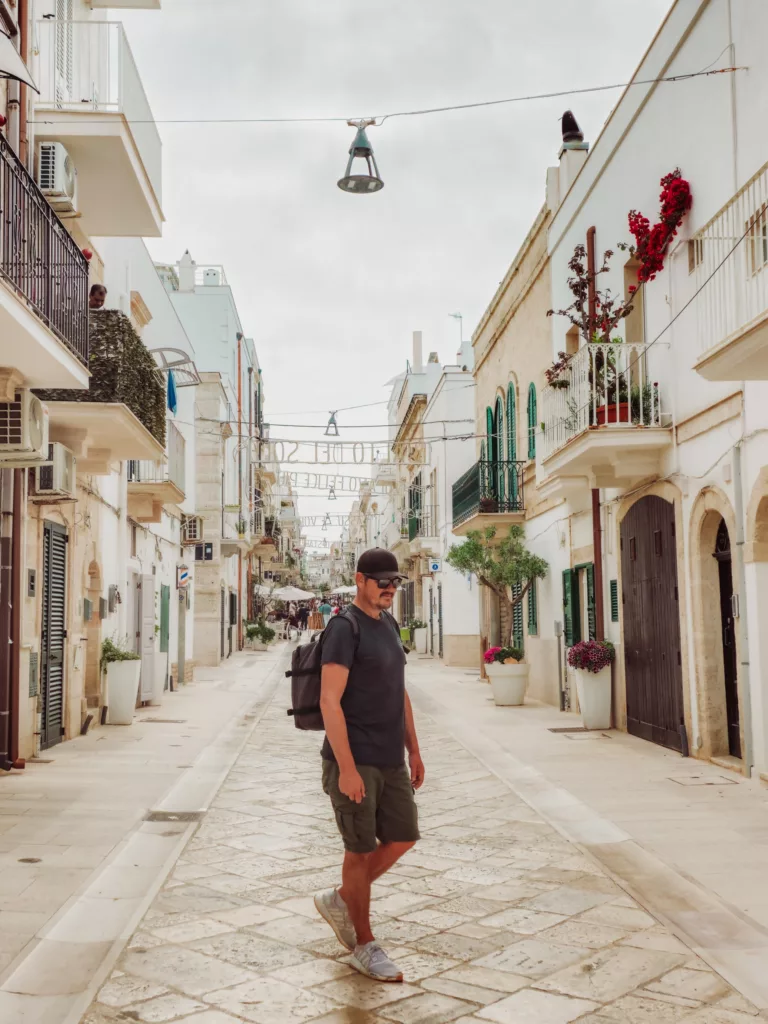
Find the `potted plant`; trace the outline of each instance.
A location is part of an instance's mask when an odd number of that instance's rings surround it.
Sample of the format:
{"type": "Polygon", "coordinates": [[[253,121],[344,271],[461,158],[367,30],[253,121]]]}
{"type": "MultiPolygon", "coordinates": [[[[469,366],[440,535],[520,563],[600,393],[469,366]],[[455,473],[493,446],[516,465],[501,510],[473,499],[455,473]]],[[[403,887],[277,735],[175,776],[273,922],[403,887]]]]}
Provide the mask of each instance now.
{"type": "Polygon", "coordinates": [[[141,656],[127,647],[127,639],[121,640],[108,638],[103,640],[101,648],[100,666],[107,678],[107,692],[108,722],[112,725],[132,725],[138,693],[141,669],[141,656]]]}
{"type": "Polygon", "coordinates": [[[423,620],[417,619],[413,619],[410,624],[410,628],[414,643],[415,649],[418,654],[426,654],[427,648],[427,625],[423,620]]]}
{"type": "Polygon", "coordinates": [[[528,683],[529,667],[524,661],[524,652],[518,648],[508,646],[502,647],[495,646],[488,649],[484,654],[486,673],[490,679],[494,702],[498,706],[523,706],[528,683]]]}
{"type": "Polygon", "coordinates": [[[247,623],[245,629],[247,646],[254,650],[267,650],[269,645],[275,638],[276,634],[275,630],[268,626],[262,618],[255,622],[247,623]]]}
{"type": "Polygon", "coordinates": [[[611,681],[611,666],[615,658],[615,647],[610,641],[587,640],[577,643],[568,650],[567,661],[574,672],[583,726],[587,729],[607,729],[611,727],[612,686],[611,681]]]}
{"type": "Polygon", "coordinates": [[[247,528],[247,522],[245,518],[239,517],[236,523],[236,529],[239,536],[244,536],[246,532],[247,528]]]}

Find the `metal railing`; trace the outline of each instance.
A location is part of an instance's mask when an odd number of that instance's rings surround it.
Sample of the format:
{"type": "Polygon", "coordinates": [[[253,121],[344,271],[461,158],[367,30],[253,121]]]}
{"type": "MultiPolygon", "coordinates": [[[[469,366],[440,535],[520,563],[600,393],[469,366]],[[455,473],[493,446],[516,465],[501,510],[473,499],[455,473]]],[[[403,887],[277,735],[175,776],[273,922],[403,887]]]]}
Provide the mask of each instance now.
{"type": "Polygon", "coordinates": [[[542,390],[540,415],[544,426],[541,438],[541,456],[545,460],[587,429],[625,429],[635,427],[658,427],[662,425],[659,385],[648,377],[646,362],[647,345],[623,343],[586,343],[572,358],[558,380],[542,390]]]}
{"type": "Polygon", "coordinates": [[[740,331],[768,312],[768,164],[765,164],[742,188],[716,216],[688,242],[688,264],[690,272],[694,272],[696,289],[707,283],[694,305],[698,319],[697,332],[701,355],[740,331]]]}
{"type": "Polygon", "coordinates": [[[419,537],[436,537],[438,533],[438,510],[436,506],[424,506],[417,509],[411,509],[407,514],[408,537],[410,542],[419,537]]]}
{"type": "Polygon", "coordinates": [[[125,118],[157,200],[161,203],[162,169],[162,142],[141,79],[122,24],[118,22],[45,19],[37,22],[36,35],[39,54],[37,74],[40,95],[36,102],[38,108],[81,113],[85,111],[120,114],[125,118]]]}
{"type": "Polygon", "coordinates": [[[4,138],[0,135],[0,276],[24,298],[43,322],[83,364],[88,365],[89,346],[88,317],[88,263],[79,248],[45,198],[37,185],[4,138]]]}
{"type": "Polygon", "coordinates": [[[182,493],[186,493],[185,482],[185,469],[186,443],[184,437],[175,425],[169,422],[167,428],[166,452],[167,456],[167,462],[156,462],[149,460],[128,460],[128,483],[173,483],[182,493]]]}
{"type": "Polygon", "coordinates": [[[525,461],[497,460],[479,460],[452,485],[453,525],[457,526],[478,513],[497,514],[521,512],[525,511],[523,476],[525,461]]]}

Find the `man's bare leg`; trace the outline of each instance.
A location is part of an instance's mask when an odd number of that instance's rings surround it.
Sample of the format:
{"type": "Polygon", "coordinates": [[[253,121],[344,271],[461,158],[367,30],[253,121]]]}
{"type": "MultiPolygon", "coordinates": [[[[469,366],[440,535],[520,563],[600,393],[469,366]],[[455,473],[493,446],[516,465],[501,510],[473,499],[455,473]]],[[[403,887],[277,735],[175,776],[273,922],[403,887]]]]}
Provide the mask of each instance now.
{"type": "Polygon", "coordinates": [[[375,881],[388,871],[398,860],[414,846],[416,842],[395,842],[384,844],[379,844],[376,850],[370,855],[369,866],[369,877],[371,882],[375,881]]]}
{"type": "Polygon", "coordinates": [[[346,906],[356,932],[357,944],[362,945],[374,941],[370,923],[370,905],[371,887],[370,862],[376,853],[358,854],[346,851],[342,869],[342,886],[338,893],[346,906]]]}

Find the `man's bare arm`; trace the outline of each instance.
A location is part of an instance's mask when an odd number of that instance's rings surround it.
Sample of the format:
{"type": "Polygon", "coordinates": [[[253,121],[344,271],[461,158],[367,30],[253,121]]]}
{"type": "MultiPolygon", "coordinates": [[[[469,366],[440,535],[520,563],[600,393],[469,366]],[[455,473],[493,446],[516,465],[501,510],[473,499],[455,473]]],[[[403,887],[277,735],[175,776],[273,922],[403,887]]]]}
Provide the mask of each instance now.
{"type": "Polygon", "coordinates": [[[357,803],[361,802],[365,795],[365,788],[362,778],[357,770],[350,747],[347,726],[341,702],[348,681],[349,669],[342,665],[330,663],[322,667],[320,705],[327,737],[339,767],[339,788],[342,793],[357,803]]]}
{"type": "Polygon", "coordinates": [[[412,784],[416,790],[423,784],[425,773],[424,765],[420,755],[419,747],[412,707],[409,696],[406,690],[405,695],[405,743],[408,750],[412,784]]]}

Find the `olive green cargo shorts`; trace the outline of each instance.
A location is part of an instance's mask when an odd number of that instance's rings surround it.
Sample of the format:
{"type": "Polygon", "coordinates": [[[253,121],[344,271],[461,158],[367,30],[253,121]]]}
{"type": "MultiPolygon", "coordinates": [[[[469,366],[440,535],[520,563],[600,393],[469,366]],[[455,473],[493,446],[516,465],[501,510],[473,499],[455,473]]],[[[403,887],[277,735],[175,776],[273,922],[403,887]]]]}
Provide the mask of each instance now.
{"type": "Polygon", "coordinates": [[[357,769],[364,781],[365,797],[361,803],[356,803],[339,791],[339,768],[335,761],[323,760],[322,778],[323,790],[330,798],[345,848],[350,853],[370,853],[376,849],[377,843],[414,842],[419,841],[418,813],[409,773],[405,766],[385,769],[358,764],[357,769]]]}

